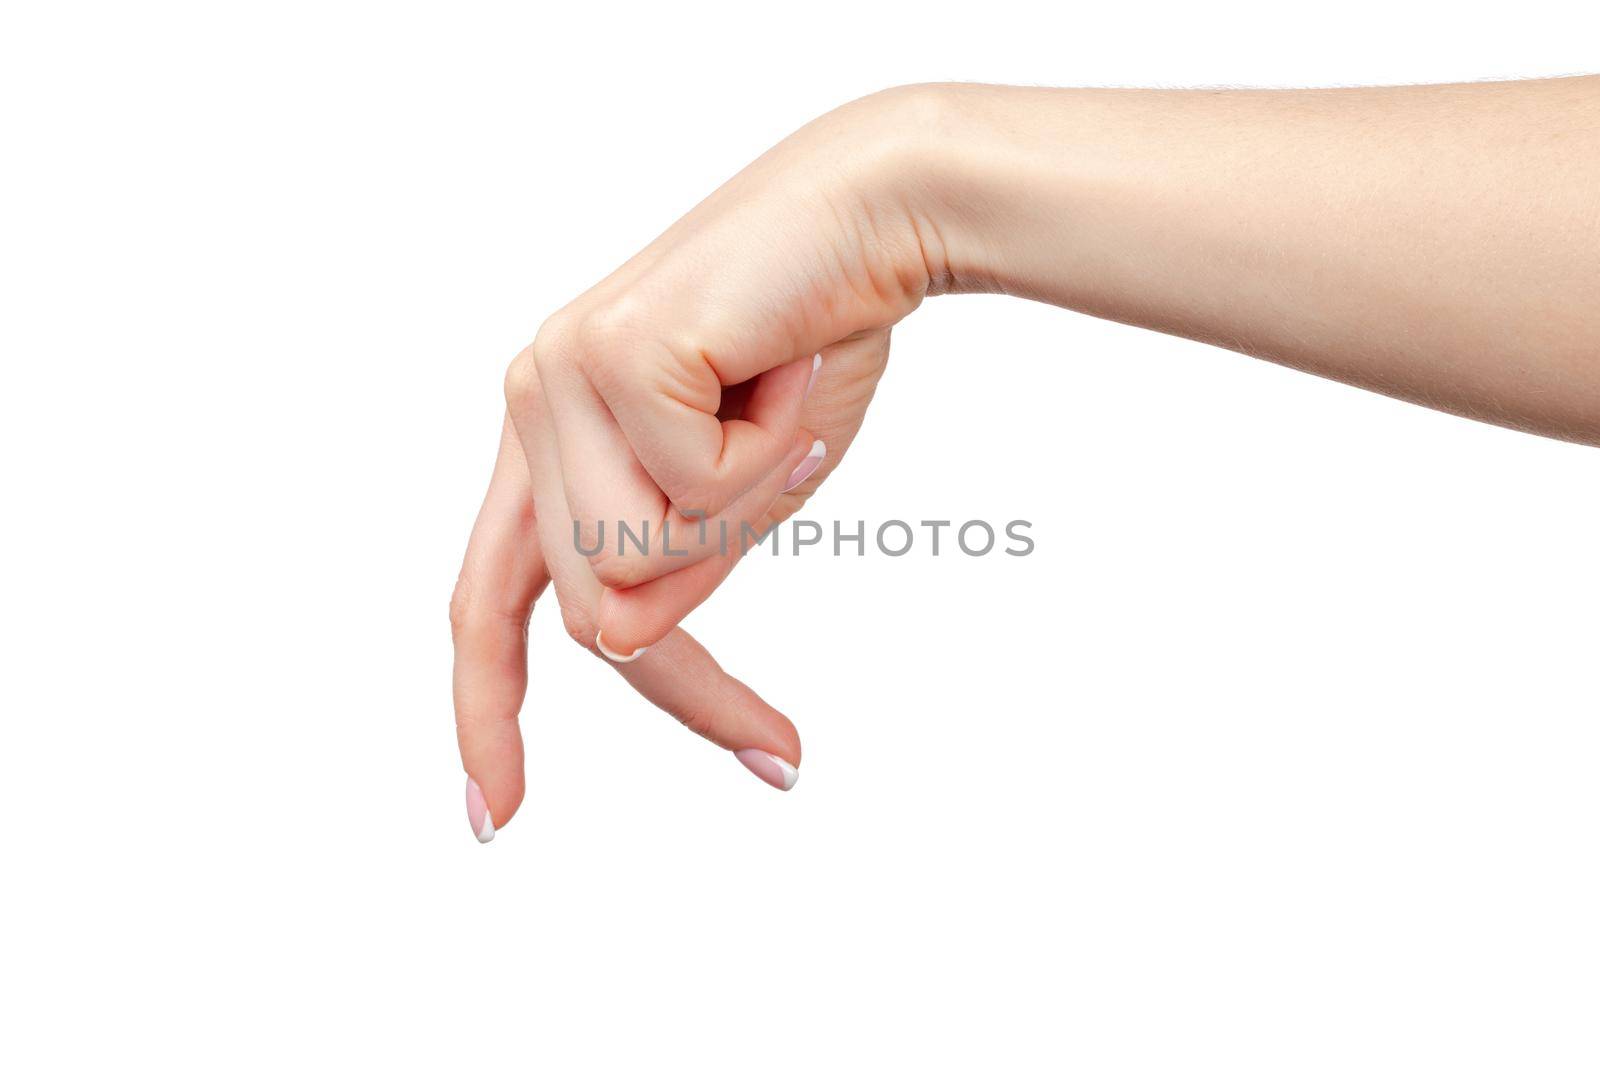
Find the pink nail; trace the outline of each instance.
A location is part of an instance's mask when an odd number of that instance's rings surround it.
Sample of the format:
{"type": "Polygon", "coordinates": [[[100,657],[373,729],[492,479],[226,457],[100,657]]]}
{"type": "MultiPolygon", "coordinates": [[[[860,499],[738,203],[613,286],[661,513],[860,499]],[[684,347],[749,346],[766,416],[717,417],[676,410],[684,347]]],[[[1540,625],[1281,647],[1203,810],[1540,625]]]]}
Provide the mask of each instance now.
{"type": "Polygon", "coordinates": [[[804,396],[807,398],[814,387],[823,359],[820,352],[814,356],[811,373],[806,387],[804,396]]]}
{"type": "Polygon", "coordinates": [[[783,488],[782,492],[789,492],[808,478],[820,466],[826,453],[826,447],[823,440],[819,439],[814,442],[809,451],[793,471],[783,488]]]}
{"type": "Polygon", "coordinates": [[[792,788],[798,779],[798,770],[792,765],[782,759],[758,749],[745,749],[735,753],[740,762],[756,776],[775,788],[786,791],[792,788]]]}
{"type": "Polygon", "coordinates": [[[470,827],[480,843],[487,843],[493,840],[495,833],[495,828],[482,790],[474,780],[468,777],[466,785],[466,802],[470,827]]]}

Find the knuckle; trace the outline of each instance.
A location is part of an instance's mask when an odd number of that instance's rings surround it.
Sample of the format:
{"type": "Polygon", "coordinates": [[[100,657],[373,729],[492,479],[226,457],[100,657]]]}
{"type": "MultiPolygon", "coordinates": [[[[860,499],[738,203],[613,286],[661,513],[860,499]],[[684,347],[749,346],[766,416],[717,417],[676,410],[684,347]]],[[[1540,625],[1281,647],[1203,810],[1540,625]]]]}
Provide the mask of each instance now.
{"type": "Polygon", "coordinates": [[[646,316],[635,299],[625,297],[579,310],[568,308],[556,313],[542,324],[532,343],[517,356],[508,375],[507,399],[527,402],[538,389],[541,378],[547,387],[581,373],[607,380],[626,382],[632,369],[636,369],[650,333],[646,316]]]}
{"type": "Polygon", "coordinates": [[[671,713],[683,726],[699,736],[711,738],[716,724],[716,716],[698,704],[676,708],[671,713]]]}
{"type": "Polygon", "coordinates": [[[475,591],[467,577],[459,578],[449,603],[449,617],[453,642],[480,645],[486,642],[500,642],[506,635],[520,633],[525,638],[531,615],[531,606],[524,610],[501,604],[498,597],[475,591]]]}
{"type": "Polygon", "coordinates": [[[597,629],[593,620],[587,612],[563,606],[561,610],[564,628],[574,642],[587,649],[594,649],[597,629]]]}
{"type": "Polygon", "coordinates": [[[553,368],[558,362],[571,356],[575,350],[580,321],[577,311],[564,309],[547,318],[537,332],[530,349],[532,357],[540,367],[553,368]]]}
{"type": "Polygon", "coordinates": [[[505,397],[508,408],[515,413],[532,410],[542,402],[540,379],[534,355],[534,346],[529,346],[513,359],[507,371],[504,385],[505,397]]]}
{"type": "Polygon", "coordinates": [[[458,580],[450,599],[448,612],[453,637],[458,638],[466,631],[471,624],[474,616],[474,609],[469,588],[464,580],[458,580]]]}
{"type": "Polygon", "coordinates": [[[587,311],[579,324],[579,334],[586,348],[592,345],[606,346],[615,343],[617,338],[653,332],[651,324],[652,316],[642,299],[626,294],[613,297],[587,311]]]}
{"type": "Polygon", "coordinates": [[[533,341],[513,359],[506,376],[506,400],[513,410],[524,409],[542,400],[543,380],[559,371],[560,366],[571,358],[576,349],[575,338],[577,332],[573,311],[563,310],[548,318],[540,327],[533,341]]]}
{"type": "Polygon", "coordinates": [[[641,358],[650,348],[649,340],[654,334],[649,314],[635,298],[622,297],[590,310],[572,326],[573,351],[580,360],[584,371],[597,382],[625,384],[633,378],[641,358]]]}

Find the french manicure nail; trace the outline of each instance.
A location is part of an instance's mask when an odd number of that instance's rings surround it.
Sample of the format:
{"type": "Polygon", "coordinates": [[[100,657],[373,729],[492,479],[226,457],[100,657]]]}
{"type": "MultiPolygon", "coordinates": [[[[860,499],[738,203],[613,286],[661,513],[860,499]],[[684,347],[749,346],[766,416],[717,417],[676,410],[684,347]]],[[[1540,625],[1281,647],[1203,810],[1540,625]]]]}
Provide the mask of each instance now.
{"type": "Polygon", "coordinates": [[[597,648],[605,657],[614,662],[621,664],[629,663],[638,659],[650,646],[641,646],[628,655],[620,654],[607,647],[603,640],[603,636],[598,630],[595,639],[597,648]]]}
{"type": "Polygon", "coordinates": [[[468,777],[466,785],[466,801],[470,827],[480,843],[487,843],[493,840],[495,833],[495,828],[482,790],[472,778],[468,777]]]}
{"type": "Polygon", "coordinates": [[[805,391],[805,396],[809,396],[815,384],[823,359],[820,352],[814,356],[811,373],[805,391]]]}
{"type": "Polygon", "coordinates": [[[789,492],[807,479],[820,466],[826,453],[825,443],[819,438],[815,441],[806,455],[800,462],[791,474],[783,488],[782,492],[789,492]]]}
{"type": "Polygon", "coordinates": [[[798,776],[797,768],[780,758],[758,749],[745,749],[735,753],[740,762],[756,776],[775,788],[786,791],[790,790],[796,783],[798,776]]]}

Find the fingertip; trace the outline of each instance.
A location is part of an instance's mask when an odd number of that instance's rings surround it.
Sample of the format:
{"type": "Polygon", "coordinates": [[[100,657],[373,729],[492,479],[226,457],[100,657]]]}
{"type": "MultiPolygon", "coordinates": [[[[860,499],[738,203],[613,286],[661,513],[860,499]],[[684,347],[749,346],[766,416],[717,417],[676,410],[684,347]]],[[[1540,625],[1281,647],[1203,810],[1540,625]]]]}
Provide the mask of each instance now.
{"type": "Polygon", "coordinates": [[[811,442],[807,450],[798,460],[784,483],[781,492],[786,493],[791,492],[815,473],[826,457],[826,444],[820,437],[811,442]]]}
{"type": "Polygon", "coordinates": [[[737,759],[754,775],[771,786],[782,791],[790,791],[798,781],[798,768],[782,758],[758,749],[745,749],[735,752],[737,759]]]}
{"type": "Polygon", "coordinates": [[[457,729],[467,778],[466,799],[470,829],[485,844],[492,838],[495,830],[503,828],[519,810],[525,791],[522,741],[515,719],[507,722],[484,723],[457,729]]]}
{"type": "Polygon", "coordinates": [[[801,755],[799,734],[793,723],[745,684],[727,674],[693,638],[681,629],[675,629],[658,643],[640,667],[625,674],[626,679],[647,698],[705,738],[731,753],[753,750],[767,753],[797,768],[801,755]]]}
{"type": "Polygon", "coordinates": [[[481,788],[469,774],[466,781],[466,806],[470,829],[480,843],[488,843],[493,840],[496,828],[491,808],[481,788]]]}
{"type": "Polygon", "coordinates": [[[799,731],[791,719],[766,701],[745,683],[726,675],[728,686],[723,695],[724,701],[740,710],[740,728],[736,741],[731,734],[724,745],[737,754],[745,750],[759,751],[778,759],[797,770],[802,758],[802,747],[799,731]]]}
{"type": "Polygon", "coordinates": [[[632,651],[619,651],[609,646],[604,638],[603,631],[597,631],[595,637],[596,648],[606,658],[614,663],[623,664],[632,663],[641,657],[648,648],[648,644],[630,644],[624,643],[622,647],[632,651]]]}
{"type": "Polygon", "coordinates": [[[624,591],[607,588],[602,590],[596,611],[597,627],[594,647],[607,659],[615,663],[627,663],[635,661],[648,646],[649,642],[643,638],[635,639],[635,628],[627,606],[629,598],[624,591]]]}
{"type": "Polygon", "coordinates": [[[762,750],[783,760],[797,771],[802,758],[802,750],[800,737],[798,730],[790,719],[781,712],[773,708],[766,722],[768,739],[762,750]]]}

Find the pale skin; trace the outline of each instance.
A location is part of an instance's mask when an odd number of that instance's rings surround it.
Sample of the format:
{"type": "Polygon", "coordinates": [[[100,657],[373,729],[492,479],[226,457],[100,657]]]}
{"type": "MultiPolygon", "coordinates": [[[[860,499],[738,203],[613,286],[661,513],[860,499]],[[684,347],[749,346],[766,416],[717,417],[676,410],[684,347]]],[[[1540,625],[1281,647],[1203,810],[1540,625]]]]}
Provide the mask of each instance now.
{"type": "Polygon", "coordinates": [[[456,645],[455,700],[462,759],[480,799],[469,818],[503,827],[524,796],[519,714],[526,686],[526,627],[535,600],[552,583],[570,635],[600,653],[641,693],[782,789],[792,785],[801,750],[793,723],[727,674],[677,625],[722,582],[739,558],[685,536],[687,512],[760,528],[795,513],[848,450],[886,363],[891,328],[932,294],[1004,292],[1203,341],[1465,416],[1590,445],[1600,444],[1600,76],[1504,83],[1300,91],[1061,90],[959,85],[903,87],[857,101],[819,118],[763,155],[601,283],[555,314],[510,368],[501,449],[450,609],[456,645]],[[616,553],[615,522],[659,532],[673,519],[672,554],[616,553]],[[601,520],[613,533],[604,550],[586,558],[573,544],[595,545],[601,520]]]}

